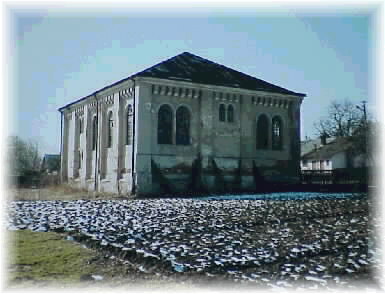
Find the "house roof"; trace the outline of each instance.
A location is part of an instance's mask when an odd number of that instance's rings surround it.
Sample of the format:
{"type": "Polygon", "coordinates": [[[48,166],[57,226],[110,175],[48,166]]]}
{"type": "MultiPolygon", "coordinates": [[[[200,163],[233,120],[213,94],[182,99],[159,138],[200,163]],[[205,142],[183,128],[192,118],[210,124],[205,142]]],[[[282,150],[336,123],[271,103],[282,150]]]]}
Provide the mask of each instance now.
{"type": "MultiPolygon", "coordinates": [[[[314,150],[315,149],[321,148],[323,146],[322,141],[320,137],[319,137],[315,139],[308,139],[304,141],[301,141],[301,156],[302,156],[314,150]]],[[[325,139],[327,144],[335,140],[337,138],[335,137],[329,137],[325,139]]]]}
{"type": "MultiPolygon", "coordinates": [[[[185,81],[209,85],[222,86],[275,93],[295,95],[303,97],[307,95],[301,93],[297,93],[243,73],[214,62],[195,55],[188,52],[183,53],[161,62],[153,66],[112,84],[97,91],[94,94],[107,89],[127,80],[137,77],[149,77],[179,81],[185,81]]],[[[59,109],[59,112],[64,108],[89,97],[89,95],[59,109]]]]}
{"type": "Polygon", "coordinates": [[[322,160],[329,159],[334,155],[340,152],[342,152],[347,151],[350,147],[351,149],[352,145],[351,140],[350,142],[348,138],[343,138],[339,137],[341,138],[337,138],[331,142],[327,143],[327,144],[322,146],[303,155],[302,154],[302,159],[305,160],[322,160]]]}
{"type": "Polygon", "coordinates": [[[45,154],[42,163],[42,169],[55,170],[59,170],[60,168],[60,158],[61,158],[59,154],[45,154]]]}

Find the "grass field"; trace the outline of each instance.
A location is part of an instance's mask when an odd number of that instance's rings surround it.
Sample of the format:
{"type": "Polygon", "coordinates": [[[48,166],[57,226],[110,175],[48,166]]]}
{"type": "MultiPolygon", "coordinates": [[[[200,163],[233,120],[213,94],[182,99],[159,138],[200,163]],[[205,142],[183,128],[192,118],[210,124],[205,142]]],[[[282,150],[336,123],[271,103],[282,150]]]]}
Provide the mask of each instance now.
{"type": "MultiPolygon", "coordinates": [[[[7,240],[8,253],[6,285],[7,289],[22,289],[29,288],[33,289],[52,288],[56,289],[65,288],[85,288],[97,289],[102,288],[117,289],[161,290],[171,290],[175,291],[202,288],[192,279],[180,278],[168,275],[164,276],[145,273],[139,270],[137,265],[125,261],[113,259],[99,251],[86,248],[80,244],[66,239],[66,235],[52,232],[33,232],[29,230],[10,231],[7,240]]],[[[206,282],[206,286],[216,288],[218,284],[206,282]]],[[[239,289],[239,285],[228,285],[228,289],[239,289]]],[[[200,286],[204,281],[200,280],[200,286]]]]}
{"type": "Polygon", "coordinates": [[[8,247],[10,251],[8,268],[9,272],[8,280],[11,286],[30,285],[48,285],[58,281],[63,285],[74,285],[82,280],[86,281],[92,279],[91,275],[100,275],[107,279],[119,273],[126,273],[128,268],[114,264],[114,268],[112,272],[110,267],[106,267],[102,257],[92,250],[83,247],[78,244],[65,240],[65,236],[61,234],[50,232],[44,233],[25,230],[23,231],[9,232],[8,247]]]}

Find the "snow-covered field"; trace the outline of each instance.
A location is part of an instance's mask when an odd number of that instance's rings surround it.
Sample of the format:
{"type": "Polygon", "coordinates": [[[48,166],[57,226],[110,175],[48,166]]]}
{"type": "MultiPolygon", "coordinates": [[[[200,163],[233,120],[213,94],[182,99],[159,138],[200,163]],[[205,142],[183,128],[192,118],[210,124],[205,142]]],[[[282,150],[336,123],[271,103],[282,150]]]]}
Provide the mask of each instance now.
{"type": "Polygon", "coordinates": [[[136,200],[101,200],[47,201],[14,201],[8,203],[7,230],[29,229],[37,231],[65,231],[84,240],[89,240],[115,252],[127,253],[119,256],[141,256],[143,261],[142,271],[157,271],[157,263],[181,274],[199,273],[206,276],[220,277],[231,280],[251,282],[261,286],[290,288],[295,287],[317,288],[319,287],[350,286],[352,281],[362,280],[364,284],[373,285],[374,270],[379,266],[377,256],[379,251],[374,244],[376,237],[370,221],[376,224],[375,218],[371,216],[367,199],[334,199],[323,200],[230,200],[164,199],[136,200]],[[149,269],[148,264],[156,264],[149,269]]]}

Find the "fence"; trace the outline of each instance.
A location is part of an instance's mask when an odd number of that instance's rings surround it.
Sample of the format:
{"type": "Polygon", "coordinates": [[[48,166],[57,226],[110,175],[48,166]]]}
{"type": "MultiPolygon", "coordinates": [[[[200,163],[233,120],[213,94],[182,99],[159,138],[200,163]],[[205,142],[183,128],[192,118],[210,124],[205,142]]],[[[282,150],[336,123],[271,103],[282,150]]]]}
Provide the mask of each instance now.
{"type": "Polygon", "coordinates": [[[15,187],[18,188],[24,188],[35,189],[45,187],[58,185],[60,183],[60,179],[59,175],[55,174],[48,174],[36,172],[34,173],[30,173],[20,176],[15,176],[11,178],[10,179],[10,184],[15,187]]]}
{"type": "Polygon", "coordinates": [[[301,172],[301,183],[306,184],[368,184],[368,168],[338,168],[340,169],[326,170],[305,170],[301,172]]]}

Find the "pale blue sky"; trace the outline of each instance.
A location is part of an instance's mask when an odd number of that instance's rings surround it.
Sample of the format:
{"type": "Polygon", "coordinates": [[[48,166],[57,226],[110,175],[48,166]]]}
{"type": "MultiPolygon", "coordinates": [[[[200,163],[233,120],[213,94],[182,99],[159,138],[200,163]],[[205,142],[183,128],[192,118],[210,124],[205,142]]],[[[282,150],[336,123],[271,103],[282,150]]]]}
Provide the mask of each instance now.
{"type": "Polygon", "coordinates": [[[42,153],[60,153],[60,115],[57,108],[87,95],[105,86],[180,53],[187,51],[293,91],[308,94],[302,105],[302,137],[315,135],[313,124],[324,114],[331,100],[348,98],[357,103],[363,100],[371,101],[368,87],[371,28],[369,14],[340,14],[319,16],[283,14],[272,16],[260,13],[255,7],[246,14],[206,14],[202,16],[191,14],[171,14],[164,17],[144,14],[96,15],[69,14],[63,15],[26,11],[16,14],[14,32],[16,70],[15,83],[17,111],[13,116],[18,125],[11,132],[25,138],[38,138],[42,153]]]}

